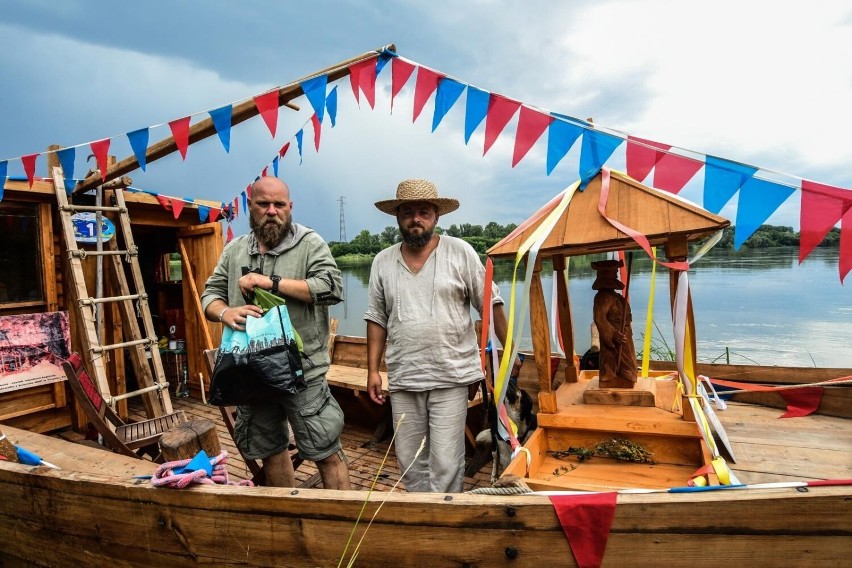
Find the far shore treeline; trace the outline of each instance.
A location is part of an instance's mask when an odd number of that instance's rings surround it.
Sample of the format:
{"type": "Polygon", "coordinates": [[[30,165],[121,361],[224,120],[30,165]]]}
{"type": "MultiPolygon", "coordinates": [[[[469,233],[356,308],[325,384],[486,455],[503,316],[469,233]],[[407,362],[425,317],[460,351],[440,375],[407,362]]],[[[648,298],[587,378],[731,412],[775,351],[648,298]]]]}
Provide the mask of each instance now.
{"type": "MultiPolygon", "coordinates": [[[[344,266],[370,264],[374,256],[380,251],[400,241],[399,229],[394,226],[387,226],[380,234],[373,234],[365,229],[348,242],[329,242],[330,249],[338,264],[344,266]]],[[[435,233],[458,237],[468,242],[480,255],[484,255],[488,249],[516,228],[516,224],[501,225],[493,221],[484,226],[465,223],[458,225],[454,224],[446,229],[436,226],[435,233]]],[[[790,247],[799,245],[800,234],[788,226],[762,225],[742,246],[749,248],[790,247]]],[[[839,247],[840,231],[836,226],[828,233],[819,246],[824,247],[839,247]]],[[[715,249],[733,249],[734,227],[726,229],[720,242],[716,245],[715,249]]]]}

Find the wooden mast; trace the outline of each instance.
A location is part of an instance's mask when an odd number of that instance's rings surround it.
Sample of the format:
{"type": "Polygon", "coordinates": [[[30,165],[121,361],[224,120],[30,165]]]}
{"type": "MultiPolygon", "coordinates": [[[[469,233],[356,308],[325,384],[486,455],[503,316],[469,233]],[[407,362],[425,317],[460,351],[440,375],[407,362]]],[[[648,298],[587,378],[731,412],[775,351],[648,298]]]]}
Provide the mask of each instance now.
{"type": "MultiPolygon", "coordinates": [[[[286,85],[278,88],[279,106],[289,105],[290,101],[302,95],[301,82],[314,76],[327,75],[331,82],[347,75],[352,64],[375,57],[385,49],[395,51],[395,44],[390,44],[381,48],[344,61],[286,85]]],[[[84,192],[139,168],[138,160],[134,154],[109,167],[103,180],[99,172],[95,172],[76,185],[74,193],[84,192]]],[[[172,153],[179,149],[172,135],[146,148],[146,163],[150,163],[172,153]]],[[[260,113],[252,98],[232,107],[231,125],[234,126],[260,113]]],[[[189,144],[191,145],[217,133],[211,118],[207,118],[191,126],[189,130],[189,144]]]]}

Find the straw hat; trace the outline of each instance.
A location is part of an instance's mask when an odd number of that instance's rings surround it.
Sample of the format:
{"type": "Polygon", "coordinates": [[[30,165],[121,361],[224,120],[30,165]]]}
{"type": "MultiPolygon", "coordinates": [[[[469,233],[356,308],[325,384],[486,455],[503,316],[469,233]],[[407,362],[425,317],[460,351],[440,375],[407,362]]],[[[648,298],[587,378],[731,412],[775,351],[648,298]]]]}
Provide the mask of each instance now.
{"type": "Polygon", "coordinates": [[[459,201],[455,199],[438,197],[437,188],[433,182],[423,179],[408,179],[399,183],[396,194],[396,199],[377,201],[374,205],[383,212],[392,215],[397,215],[397,209],[401,204],[411,202],[427,202],[436,206],[439,215],[449,213],[459,208],[459,201]]]}
{"type": "Polygon", "coordinates": [[[592,286],[592,290],[611,289],[616,289],[620,290],[624,289],[624,285],[617,277],[617,271],[624,263],[620,260],[605,260],[591,263],[591,267],[597,272],[597,276],[592,286]]]}

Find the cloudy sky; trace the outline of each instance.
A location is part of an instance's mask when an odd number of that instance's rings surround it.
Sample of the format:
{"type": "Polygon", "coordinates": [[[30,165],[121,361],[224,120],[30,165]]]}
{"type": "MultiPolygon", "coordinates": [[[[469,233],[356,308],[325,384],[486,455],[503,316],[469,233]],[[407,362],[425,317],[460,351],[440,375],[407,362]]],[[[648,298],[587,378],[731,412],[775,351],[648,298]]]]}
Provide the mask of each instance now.
{"type": "MultiPolygon", "coordinates": [[[[71,0],[0,1],[2,96],[0,104],[0,160],[42,151],[50,144],[69,146],[111,136],[119,160],[132,153],[123,133],[186,116],[206,117],[205,111],[248,98],[374,48],[394,42],[400,55],[464,82],[543,109],[593,120],[599,125],[682,148],[738,161],[767,170],[852,189],[852,146],[846,138],[852,129],[852,7],[843,2],[723,0],[702,3],[655,0],[644,1],[500,2],[495,0],[374,2],[370,0],[295,2],[209,0],[118,2],[71,0]]],[[[389,110],[390,73],[379,76],[376,109],[356,105],[347,81],[341,84],[337,127],[325,125],[319,154],[312,150],[308,125],[303,164],[293,152],[282,163],[280,175],[291,184],[296,220],[315,228],[328,240],[339,239],[340,197],[344,198],[345,229],[349,240],[363,228],[376,233],[394,221],[371,204],[392,196],[400,179],[422,176],[436,181],[441,193],[461,199],[461,210],[442,219],[443,227],[455,223],[519,222],[577,177],[577,148],[546,177],[543,141],[514,169],[511,163],[515,118],[488,154],[482,157],[482,125],[467,146],[463,141],[463,104],[454,107],[435,133],[431,133],[431,101],[417,123],[411,121],[413,79],[389,110]]],[[[282,108],[274,141],[259,116],[233,129],[229,154],[214,136],[190,148],[185,163],[176,153],[132,174],[135,185],[161,194],[231,201],[309,119],[309,103],[299,99],[300,113],[282,108]]],[[[768,221],[775,224],[799,225],[796,195],[768,221]]],[[[682,195],[700,202],[701,171],[682,195]]],[[[168,127],[158,126],[151,131],[152,143],[169,135],[168,127]]],[[[9,175],[23,175],[19,161],[10,161],[9,175]]],[[[77,157],[77,177],[85,173],[83,150],[77,157]]],[[[44,157],[38,161],[38,176],[46,172],[44,157]]],[[[618,153],[610,165],[624,167],[618,153]]]]}

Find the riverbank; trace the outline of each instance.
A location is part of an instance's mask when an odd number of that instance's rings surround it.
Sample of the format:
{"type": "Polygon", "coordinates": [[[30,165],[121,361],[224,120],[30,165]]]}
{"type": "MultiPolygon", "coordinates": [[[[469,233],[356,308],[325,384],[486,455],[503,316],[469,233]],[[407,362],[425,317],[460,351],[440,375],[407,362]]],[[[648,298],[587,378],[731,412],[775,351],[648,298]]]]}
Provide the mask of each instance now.
{"type": "Polygon", "coordinates": [[[334,258],[339,267],[353,267],[370,266],[375,255],[371,254],[346,254],[334,258]]]}

